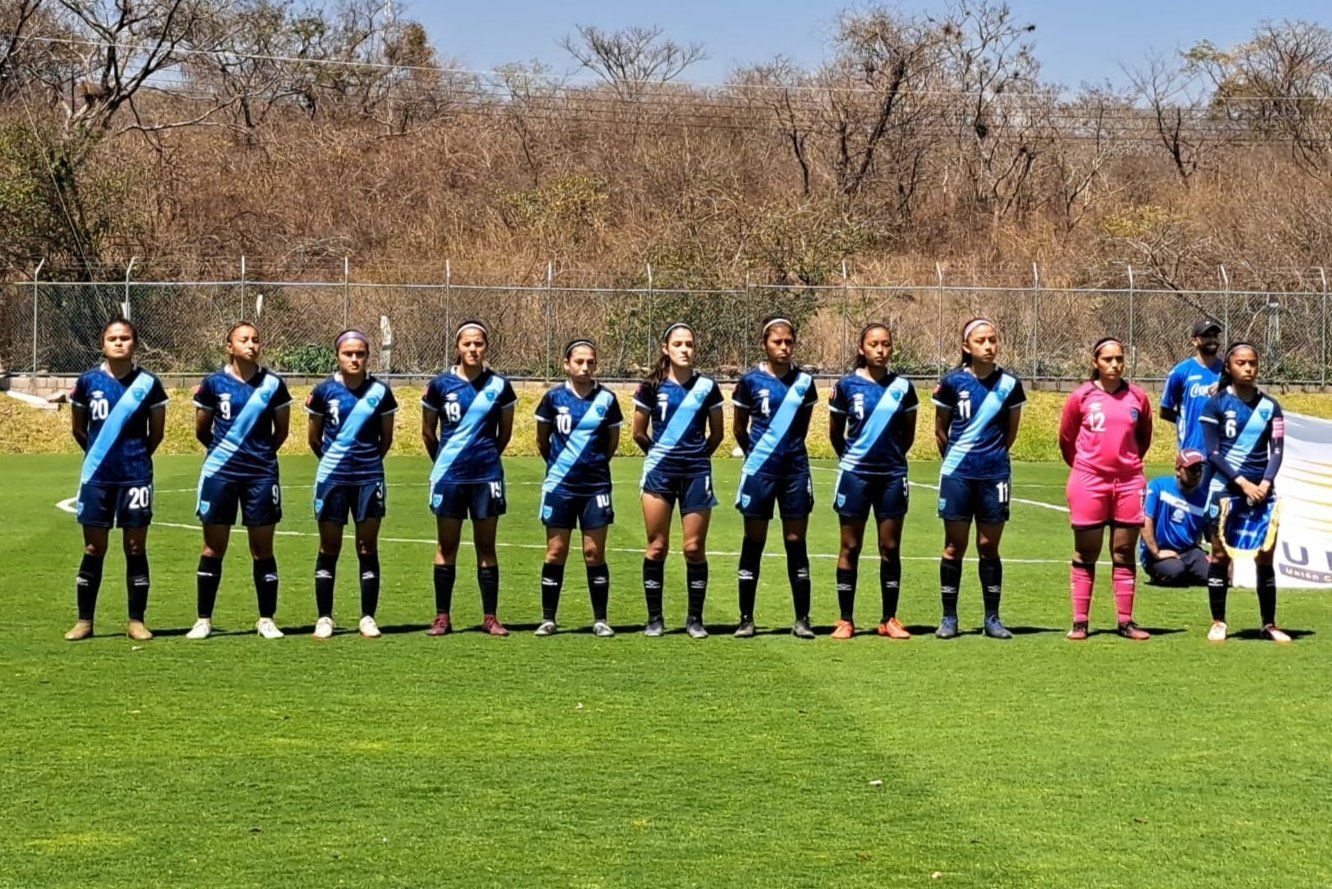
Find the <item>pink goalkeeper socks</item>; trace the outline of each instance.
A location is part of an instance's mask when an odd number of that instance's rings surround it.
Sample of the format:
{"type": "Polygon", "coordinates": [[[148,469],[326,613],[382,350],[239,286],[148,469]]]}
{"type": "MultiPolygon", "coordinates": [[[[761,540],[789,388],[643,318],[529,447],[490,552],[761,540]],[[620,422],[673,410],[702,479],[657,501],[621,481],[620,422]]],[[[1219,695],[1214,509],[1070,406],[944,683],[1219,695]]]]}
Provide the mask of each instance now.
{"type": "Polygon", "coordinates": [[[1095,566],[1077,562],[1073,562],[1070,567],[1070,583],[1074,622],[1085,623],[1089,621],[1089,613],[1093,591],[1095,566]]]}
{"type": "Polygon", "coordinates": [[[1112,573],[1114,594],[1118,619],[1121,624],[1132,620],[1136,586],[1136,570],[1131,566],[1114,565],[1112,573]]]}

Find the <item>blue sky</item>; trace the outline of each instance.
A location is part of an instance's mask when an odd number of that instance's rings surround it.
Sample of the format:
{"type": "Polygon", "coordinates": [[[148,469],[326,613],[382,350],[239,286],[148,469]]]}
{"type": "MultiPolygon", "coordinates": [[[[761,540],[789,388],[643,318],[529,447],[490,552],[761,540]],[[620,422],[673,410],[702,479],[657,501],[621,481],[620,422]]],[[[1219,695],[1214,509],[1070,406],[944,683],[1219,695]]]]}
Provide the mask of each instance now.
{"type": "MultiPolygon", "coordinates": [[[[563,69],[570,62],[555,41],[583,23],[610,29],[631,25],[659,25],[678,43],[703,42],[710,58],[690,70],[687,80],[710,83],[723,82],[735,67],[765,61],[779,53],[811,68],[824,58],[833,21],[839,10],[853,4],[795,0],[678,0],[672,3],[631,2],[496,0],[487,2],[408,0],[407,15],[424,22],[441,54],[471,69],[486,70],[507,62],[539,59],[563,69]]],[[[1326,0],[1270,0],[1264,3],[1140,0],[1103,0],[1097,3],[1055,2],[1051,0],[1015,0],[1011,4],[1017,15],[1037,25],[1036,46],[1047,77],[1072,88],[1084,83],[1124,82],[1121,65],[1136,66],[1150,49],[1172,51],[1205,39],[1224,46],[1244,39],[1261,18],[1311,19],[1332,27],[1332,5],[1326,0]]],[[[942,10],[944,2],[898,3],[900,9],[922,12],[942,10]]]]}

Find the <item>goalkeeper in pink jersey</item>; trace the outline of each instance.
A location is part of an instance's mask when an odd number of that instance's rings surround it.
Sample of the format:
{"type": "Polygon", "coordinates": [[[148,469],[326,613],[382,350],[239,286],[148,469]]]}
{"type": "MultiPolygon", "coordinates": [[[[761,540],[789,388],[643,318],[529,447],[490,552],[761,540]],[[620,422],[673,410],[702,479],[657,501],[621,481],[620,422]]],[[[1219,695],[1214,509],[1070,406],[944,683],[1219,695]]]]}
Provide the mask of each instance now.
{"type": "Polygon", "coordinates": [[[1063,459],[1072,468],[1066,488],[1076,549],[1070,570],[1073,623],[1068,639],[1086,640],[1096,563],[1100,555],[1107,526],[1111,529],[1112,576],[1119,635],[1135,640],[1147,640],[1150,634],[1135,625],[1132,618],[1136,584],[1135,550],[1144,520],[1143,506],[1146,488],[1142,462],[1152,438],[1152,416],[1147,393],[1124,380],[1125,350],[1118,338],[1105,337],[1094,345],[1092,378],[1070,394],[1062,413],[1059,438],[1063,459]]]}

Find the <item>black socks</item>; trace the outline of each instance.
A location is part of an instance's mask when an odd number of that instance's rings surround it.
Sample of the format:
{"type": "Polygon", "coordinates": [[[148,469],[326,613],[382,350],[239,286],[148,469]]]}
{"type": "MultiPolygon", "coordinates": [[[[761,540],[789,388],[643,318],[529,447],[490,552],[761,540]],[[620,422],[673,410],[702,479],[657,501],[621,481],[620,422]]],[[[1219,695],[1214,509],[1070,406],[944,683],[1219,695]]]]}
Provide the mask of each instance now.
{"type": "Polygon", "coordinates": [[[321,553],[317,553],[314,577],[315,594],[318,617],[332,617],[334,598],[334,588],[338,556],[321,553]]]}
{"type": "Polygon", "coordinates": [[[892,618],[896,617],[897,609],[899,604],[902,569],[900,554],[897,550],[893,550],[888,553],[888,558],[881,558],[880,565],[880,578],[882,609],[881,621],[886,622],[892,618]]]}
{"type": "Polygon", "coordinates": [[[987,618],[998,615],[1002,591],[1002,583],[1003,575],[1001,559],[997,558],[989,559],[982,557],[979,561],[978,572],[982,589],[984,613],[987,618]]]}
{"type": "Polygon", "coordinates": [[[745,537],[742,540],[738,571],[739,611],[741,622],[752,620],[754,611],[764,543],[745,537]]]}
{"type": "Polygon", "coordinates": [[[565,568],[564,564],[557,564],[543,563],[540,575],[541,597],[543,620],[555,621],[564,577],[565,568]]]}
{"type": "Polygon", "coordinates": [[[144,621],[149,596],[150,580],[148,559],[146,553],[126,556],[126,578],[128,598],[128,616],[131,621],[144,621]]]}
{"type": "Polygon", "coordinates": [[[84,554],[76,578],[76,600],[79,620],[89,621],[93,620],[103,572],[104,557],[84,554]]]}
{"type": "Polygon", "coordinates": [[[943,616],[956,618],[962,572],[962,560],[940,559],[940,583],[942,610],[943,616]]]}
{"type": "Polygon", "coordinates": [[[1256,590],[1259,603],[1262,625],[1275,624],[1276,600],[1277,592],[1276,588],[1275,569],[1273,565],[1264,565],[1258,564],[1256,568],[1256,590]]]}
{"type": "Polygon", "coordinates": [[[662,618],[663,612],[664,561],[660,561],[644,558],[642,570],[642,579],[647,612],[649,620],[662,618]]]}
{"type": "Polygon", "coordinates": [[[212,616],[221,579],[223,564],[222,559],[208,556],[200,556],[196,576],[196,594],[197,614],[199,618],[211,618],[212,616]]]}
{"type": "Polygon", "coordinates": [[[1225,621],[1226,603],[1228,592],[1228,563],[1209,562],[1207,582],[1208,597],[1212,619],[1216,621],[1225,621]]]}
{"type": "Polygon", "coordinates": [[[844,569],[839,567],[836,571],[836,588],[841,620],[853,622],[857,580],[857,568],[844,569]]]}
{"type": "Polygon", "coordinates": [[[706,598],[708,582],[708,562],[686,563],[686,572],[688,592],[688,618],[701,622],[706,598]]]}
{"type": "Polygon", "coordinates": [[[795,541],[786,541],[787,570],[791,591],[794,614],[797,619],[808,619],[811,601],[811,583],[806,541],[802,539],[795,541]]]}
{"type": "Polygon", "coordinates": [[[433,569],[433,582],[436,612],[438,614],[448,614],[451,610],[452,595],[456,577],[456,565],[435,565],[433,569]]]}
{"type": "Polygon", "coordinates": [[[362,616],[374,616],[377,609],[380,592],[380,565],[379,558],[377,553],[358,555],[360,575],[360,603],[362,616]]]}
{"type": "Polygon", "coordinates": [[[588,565],[586,569],[587,579],[594,619],[603,622],[607,620],[610,588],[610,575],[608,566],[604,563],[600,565],[588,565]]]}
{"type": "Polygon", "coordinates": [[[500,577],[499,565],[478,567],[477,572],[478,584],[480,588],[483,610],[483,615],[493,615],[497,613],[500,577]]]}

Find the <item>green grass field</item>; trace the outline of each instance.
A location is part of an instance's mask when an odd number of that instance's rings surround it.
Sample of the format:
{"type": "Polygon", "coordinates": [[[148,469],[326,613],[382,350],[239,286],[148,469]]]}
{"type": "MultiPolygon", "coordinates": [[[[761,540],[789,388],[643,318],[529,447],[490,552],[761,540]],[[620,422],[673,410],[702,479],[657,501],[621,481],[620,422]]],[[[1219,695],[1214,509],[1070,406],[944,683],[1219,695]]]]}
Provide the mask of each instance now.
{"type": "MultiPolygon", "coordinates": [[[[384,528],[383,640],[368,641],[346,631],[324,645],[311,641],[313,534],[307,503],[313,459],[284,459],[288,518],[279,542],[284,640],[266,643],[252,634],[254,600],[242,538],[230,554],[216,620],[228,633],[189,643],[199,536],[191,515],[198,456],[159,457],[150,621],[159,638],[137,647],[123,637],[123,584],[118,553],[108,560],[97,639],[68,645],[79,537],[73,518],[54,505],[74,493],[78,462],[71,456],[0,457],[0,583],[7,607],[0,631],[4,694],[0,886],[576,885],[1325,886],[1332,884],[1332,698],[1327,690],[1332,597],[1284,593],[1280,620],[1301,637],[1284,650],[1246,635],[1209,647],[1204,591],[1140,591],[1139,621],[1158,635],[1137,645],[1104,631],[1080,646],[1066,642],[1068,533],[1063,512],[1017,503],[1007,539],[1005,618],[1021,635],[1006,645],[971,634],[947,643],[926,635],[937,619],[937,554],[942,535],[929,489],[916,488],[905,540],[903,619],[919,636],[902,644],[864,635],[846,643],[793,640],[783,562],[766,559],[757,619],[772,631],[746,643],[731,638],[740,525],[729,505],[715,513],[708,640],[645,639],[639,571],[642,531],[633,488],[638,461],[618,462],[620,523],[611,535],[615,640],[593,638],[582,571],[568,571],[560,637],[533,639],[543,532],[535,518],[540,464],[529,458],[508,460],[512,511],[502,524],[502,615],[517,632],[505,641],[470,632],[429,640],[432,523],[424,504],[425,460],[390,459],[390,513],[384,528]]],[[[832,472],[817,471],[818,519],[811,531],[817,624],[834,620],[832,472]]],[[[1064,469],[1028,463],[1017,468],[1015,497],[1061,505],[1064,469]]],[[[481,618],[469,551],[464,551],[454,618],[470,628],[481,618]]],[[[877,619],[877,570],[864,563],[858,623],[870,630],[877,619]]],[[[339,624],[355,627],[355,574],[348,556],[339,579],[339,624]]],[[[673,628],[683,619],[683,576],[678,555],[669,563],[667,617],[673,628]]],[[[974,629],[981,616],[974,561],[967,561],[962,622],[974,629]]],[[[1257,624],[1252,591],[1232,593],[1231,627],[1257,624]]],[[[1093,609],[1096,627],[1112,628],[1112,599],[1101,587],[1093,609]]],[[[733,491],[738,462],[717,461],[717,489],[733,491]]],[[[920,463],[913,478],[929,484],[938,466],[920,463]]]]}

